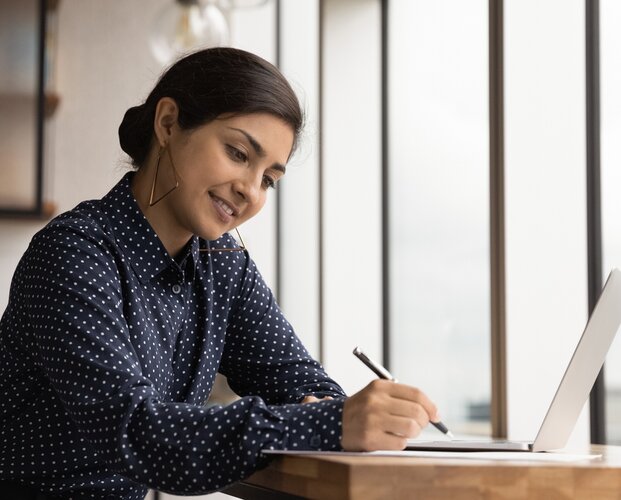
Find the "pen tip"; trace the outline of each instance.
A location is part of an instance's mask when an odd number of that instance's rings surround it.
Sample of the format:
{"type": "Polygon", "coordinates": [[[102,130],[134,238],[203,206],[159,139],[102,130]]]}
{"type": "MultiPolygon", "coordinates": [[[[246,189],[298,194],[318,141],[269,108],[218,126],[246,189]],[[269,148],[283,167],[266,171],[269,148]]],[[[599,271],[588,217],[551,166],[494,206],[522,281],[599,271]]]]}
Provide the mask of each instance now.
{"type": "Polygon", "coordinates": [[[455,438],[455,436],[451,433],[453,432],[449,431],[445,434],[452,440],[456,439],[455,438]]]}

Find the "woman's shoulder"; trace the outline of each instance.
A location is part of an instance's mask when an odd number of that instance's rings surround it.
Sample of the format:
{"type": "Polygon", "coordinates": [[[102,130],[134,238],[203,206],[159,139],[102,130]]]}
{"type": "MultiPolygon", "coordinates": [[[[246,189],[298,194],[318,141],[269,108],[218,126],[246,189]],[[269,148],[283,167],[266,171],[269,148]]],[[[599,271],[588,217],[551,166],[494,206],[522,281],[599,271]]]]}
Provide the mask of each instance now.
{"type": "Polygon", "coordinates": [[[105,215],[101,209],[101,200],[89,200],[81,203],[74,208],[58,215],[34,235],[30,246],[37,246],[44,245],[49,248],[51,241],[59,244],[73,246],[77,245],[81,242],[87,242],[95,244],[104,244],[111,235],[110,229],[105,215]]]}
{"type": "Polygon", "coordinates": [[[49,222],[42,230],[58,230],[64,228],[72,228],[78,230],[105,230],[108,225],[105,213],[102,209],[102,200],[88,200],[80,203],[72,209],[58,215],[49,222]]]}
{"type": "Polygon", "coordinates": [[[129,213],[135,209],[132,204],[133,200],[130,185],[133,172],[127,172],[107,194],[100,199],[94,199],[83,201],[70,210],[65,211],[50,221],[35,237],[47,237],[63,233],[69,237],[102,239],[107,235],[113,236],[113,229],[110,218],[110,212],[116,208],[116,212],[129,213]]]}
{"type": "Polygon", "coordinates": [[[20,261],[15,273],[21,280],[32,281],[38,281],[57,280],[59,274],[67,273],[73,277],[75,272],[86,267],[99,269],[101,273],[104,269],[113,268],[115,259],[114,242],[106,227],[106,223],[98,214],[97,202],[83,202],[75,208],[57,216],[34,235],[20,261]]]}

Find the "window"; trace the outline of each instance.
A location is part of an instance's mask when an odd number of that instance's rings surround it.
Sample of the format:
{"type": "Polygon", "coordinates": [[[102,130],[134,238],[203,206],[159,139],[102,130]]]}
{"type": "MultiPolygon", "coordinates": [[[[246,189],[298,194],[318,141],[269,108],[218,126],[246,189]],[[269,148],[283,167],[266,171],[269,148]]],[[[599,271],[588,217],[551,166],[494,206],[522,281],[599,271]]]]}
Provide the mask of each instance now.
{"type": "Polygon", "coordinates": [[[490,434],[491,362],[490,364],[489,147],[488,89],[488,2],[483,0],[446,0],[430,2],[419,0],[391,0],[388,14],[388,171],[390,339],[390,368],[400,381],[421,387],[439,407],[442,417],[454,431],[462,433],[490,434]]]}
{"type": "MultiPolygon", "coordinates": [[[[621,4],[613,0],[603,0],[600,4],[600,68],[601,108],[601,192],[603,265],[604,279],[611,267],[621,267],[621,217],[621,198],[618,193],[621,188],[621,146],[618,139],[621,134],[621,67],[618,62],[618,54],[621,49],[621,34],[618,29],[621,18],[621,4]]],[[[605,372],[606,394],[606,421],[607,441],[611,444],[621,444],[621,371],[619,367],[621,360],[621,340],[616,339],[607,358],[605,372]]]]}

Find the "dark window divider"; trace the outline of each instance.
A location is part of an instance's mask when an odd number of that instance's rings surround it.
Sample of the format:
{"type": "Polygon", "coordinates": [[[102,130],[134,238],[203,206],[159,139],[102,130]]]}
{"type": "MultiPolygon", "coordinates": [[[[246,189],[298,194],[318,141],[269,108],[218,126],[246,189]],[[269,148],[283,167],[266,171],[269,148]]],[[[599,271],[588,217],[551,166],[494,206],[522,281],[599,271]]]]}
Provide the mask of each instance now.
{"type": "Polygon", "coordinates": [[[489,159],[490,215],[490,285],[491,345],[491,415],[492,433],[494,437],[505,438],[507,434],[506,387],[506,332],[505,245],[504,166],[504,7],[504,0],[489,0],[488,17],[489,35],[489,138],[490,155],[489,159]]]}
{"type": "MultiPolygon", "coordinates": [[[[601,213],[600,156],[600,90],[599,31],[599,0],[585,0],[586,106],[586,163],[587,197],[588,295],[589,314],[593,311],[602,287],[602,246],[601,213]]],[[[604,368],[602,368],[591,392],[590,403],[591,443],[596,444],[606,444],[605,393],[604,368]]]]}
{"type": "Polygon", "coordinates": [[[388,139],[389,129],[389,114],[388,77],[389,63],[388,24],[389,0],[381,0],[381,24],[380,28],[381,46],[381,144],[381,167],[382,171],[381,186],[381,202],[382,246],[381,250],[382,270],[382,341],[383,365],[391,370],[390,319],[390,226],[389,199],[389,143],[388,139]]]}

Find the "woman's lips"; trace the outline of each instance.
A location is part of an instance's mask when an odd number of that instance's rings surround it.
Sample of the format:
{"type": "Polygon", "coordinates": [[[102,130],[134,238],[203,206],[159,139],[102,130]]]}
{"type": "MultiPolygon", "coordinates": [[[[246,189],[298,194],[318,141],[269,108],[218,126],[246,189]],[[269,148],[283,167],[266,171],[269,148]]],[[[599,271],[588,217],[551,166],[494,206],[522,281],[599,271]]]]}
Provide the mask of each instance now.
{"type": "Polygon", "coordinates": [[[235,209],[223,200],[214,195],[210,195],[212,203],[219,217],[222,221],[226,223],[230,223],[235,215],[235,209]]]}

